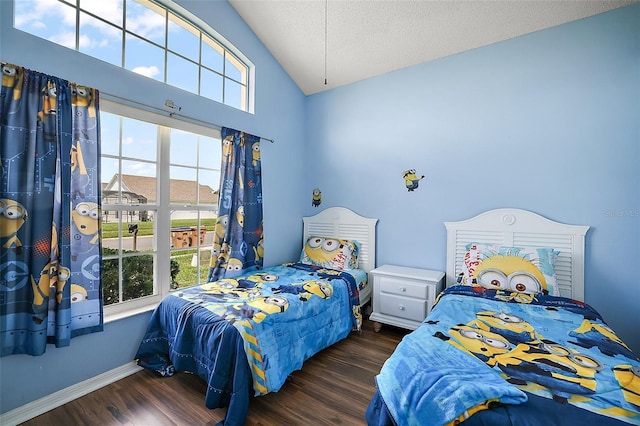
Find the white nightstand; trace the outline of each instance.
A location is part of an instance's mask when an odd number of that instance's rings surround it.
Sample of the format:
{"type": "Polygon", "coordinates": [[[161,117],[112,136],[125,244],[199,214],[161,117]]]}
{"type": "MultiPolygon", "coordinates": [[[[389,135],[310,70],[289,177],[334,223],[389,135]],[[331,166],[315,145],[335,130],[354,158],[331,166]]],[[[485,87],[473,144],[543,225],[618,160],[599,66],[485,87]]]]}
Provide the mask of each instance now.
{"type": "Polygon", "coordinates": [[[390,265],[384,265],[369,272],[369,278],[373,285],[372,303],[373,309],[370,319],[375,322],[374,331],[379,331],[381,327],[380,322],[409,329],[416,329],[428,314],[437,296],[444,288],[444,272],[431,270],[390,265]]]}

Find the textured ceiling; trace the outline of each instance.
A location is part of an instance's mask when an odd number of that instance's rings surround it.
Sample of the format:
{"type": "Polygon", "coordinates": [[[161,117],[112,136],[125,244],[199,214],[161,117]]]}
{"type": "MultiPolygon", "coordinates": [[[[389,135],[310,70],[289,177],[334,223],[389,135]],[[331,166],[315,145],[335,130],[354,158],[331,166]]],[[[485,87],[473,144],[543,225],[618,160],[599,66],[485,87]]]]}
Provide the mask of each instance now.
{"type": "Polygon", "coordinates": [[[346,0],[229,0],[232,6],[246,22],[305,94],[309,95],[424,62],[444,57],[590,16],[640,1],[635,0],[600,1],[596,0],[346,0]],[[325,57],[325,15],[326,19],[326,62],[325,57]]]}

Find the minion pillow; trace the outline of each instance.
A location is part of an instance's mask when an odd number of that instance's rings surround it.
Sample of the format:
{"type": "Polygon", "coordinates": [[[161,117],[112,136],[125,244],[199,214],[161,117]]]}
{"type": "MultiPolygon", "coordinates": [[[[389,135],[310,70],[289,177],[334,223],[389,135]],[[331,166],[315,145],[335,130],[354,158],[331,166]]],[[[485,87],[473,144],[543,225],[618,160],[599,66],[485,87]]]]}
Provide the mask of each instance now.
{"type": "Polygon", "coordinates": [[[357,269],[358,265],[358,254],[360,246],[358,242],[354,241],[327,237],[311,236],[306,241],[300,256],[300,262],[304,264],[314,265],[326,268],[341,270],[357,269]]]}
{"type": "Polygon", "coordinates": [[[487,288],[520,293],[535,294],[547,294],[555,296],[560,296],[554,266],[559,252],[551,248],[534,248],[510,247],[478,243],[471,243],[466,246],[466,252],[463,259],[463,272],[457,277],[460,285],[477,285],[487,288]]]}

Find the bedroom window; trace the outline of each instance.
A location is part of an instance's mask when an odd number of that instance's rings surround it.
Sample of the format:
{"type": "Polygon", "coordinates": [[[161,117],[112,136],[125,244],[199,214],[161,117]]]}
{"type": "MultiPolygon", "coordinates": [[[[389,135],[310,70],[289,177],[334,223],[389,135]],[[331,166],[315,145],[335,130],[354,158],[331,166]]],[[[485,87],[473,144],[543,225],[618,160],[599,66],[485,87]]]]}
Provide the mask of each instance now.
{"type": "Polygon", "coordinates": [[[131,311],[155,303],[172,290],[206,282],[216,218],[221,157],[221,144],[219,131],[133,108],[101,99],[101,162],[102,200],[103,299],[107,315],[131,311]]]}
{"type": "Polygon", "coordinates": [[[244,111],[249,111],[251,64],[245,57],[207,25],[183,9],[169,1],[143,0],[14,0],[14,27],[31,34],[156,80],[244,111]]]}

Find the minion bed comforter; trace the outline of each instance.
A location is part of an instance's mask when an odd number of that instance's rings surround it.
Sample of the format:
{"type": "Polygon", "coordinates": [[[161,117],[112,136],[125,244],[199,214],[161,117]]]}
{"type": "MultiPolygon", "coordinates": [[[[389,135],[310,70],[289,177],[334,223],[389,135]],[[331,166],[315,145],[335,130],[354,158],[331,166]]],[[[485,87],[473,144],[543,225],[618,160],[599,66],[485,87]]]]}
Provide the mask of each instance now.
{"type": "Polygon", "coordinates": [[[153,313],[146,332],[135,357],[139,365],[152,370],[162,376],[171,376],[177,371],[185,371],[197,374],[208,383],[205,404],[208,408],[228,407],[223,425],[241,425],[245,422],[250,397],[278,391],[290,373],[301,368],[304,361],[321,350],[346,337],[351,330],[360,328],[361,318],[357,284],[366,281],[366,273],[360,270],[338,271],[299,263],[276,266],[256,272],[184,289],[165,298],[153,313]]]}
{"type": "Polygon", "coordinates": [[[446,289],[440,296],[437,304],[419,328],[405,337],[392,355],[385,363],[376,379],[377,391],[369,405],[366,416],[369,425],[438,425],[463,423],[473,425],[609,425],[626,423],[640,424],[640,361],[603,321],[600,315],[588,305],[570,299],[539,294],[535,296],[473,286],[457,286],[446,289]]]}

